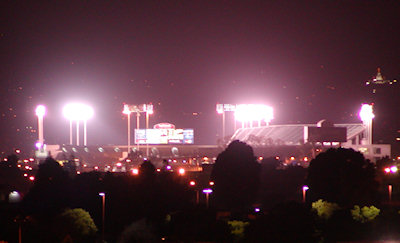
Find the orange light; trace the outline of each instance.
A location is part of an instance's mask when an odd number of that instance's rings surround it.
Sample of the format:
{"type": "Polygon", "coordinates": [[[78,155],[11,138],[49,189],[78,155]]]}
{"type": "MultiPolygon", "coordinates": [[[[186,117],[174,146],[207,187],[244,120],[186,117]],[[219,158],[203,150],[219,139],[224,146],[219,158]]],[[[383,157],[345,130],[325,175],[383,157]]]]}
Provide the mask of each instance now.
{"type": "Polygon", "coordinates": [[[185,169],[181,168],[178,170],[178,171],[180,175],[184,175],[185,173],[185,169]]]}
{"type": "Polygon", "coordinates": [[[35,177],[34,176],[30,176],[29,179],[29,180],[34,181],[35,179],[35,177]]]}
{"type": "Polygon", "coordinates": [[[134,169],[132,169],[132,174],[137,175],[139,174],[139,170],[136,168],[134,169]]]}
{"type": "Polygon", "coordinates": [[[192,181],[189,182],[190,186],[195,186],[196,184],[196,182],[192,180],[192,181]]]}
{"type": "Polygon", "coordinates": [[[210,181],[209,184],[211,186],[213,186],[215,184],[214,181],[210,181]]]}

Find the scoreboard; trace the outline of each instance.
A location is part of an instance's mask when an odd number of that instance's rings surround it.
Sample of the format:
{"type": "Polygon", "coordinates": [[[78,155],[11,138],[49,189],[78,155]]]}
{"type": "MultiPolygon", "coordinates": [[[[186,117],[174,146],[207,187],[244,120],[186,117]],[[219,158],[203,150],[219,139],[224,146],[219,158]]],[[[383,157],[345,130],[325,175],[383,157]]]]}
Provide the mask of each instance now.
{"type": "Polygon", "coordinates": [[[175,129],[169,128],[171,129],[135,129],[135,143],[140,144],[194,144],[194,129],[175,129]]]}

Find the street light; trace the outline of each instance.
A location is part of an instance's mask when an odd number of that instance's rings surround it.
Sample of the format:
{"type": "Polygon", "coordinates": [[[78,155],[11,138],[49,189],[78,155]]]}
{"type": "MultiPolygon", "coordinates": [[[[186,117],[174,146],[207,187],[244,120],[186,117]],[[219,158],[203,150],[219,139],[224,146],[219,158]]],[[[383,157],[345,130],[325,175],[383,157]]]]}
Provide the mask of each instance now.
{"type": "Polygon", "coordinates": [[[43,144],[44,145],[43,125],[43,118],[46,112],[46,109],[44,105],[38,105],[35,111],[38,118],[38,142],[42,148],[43,144]]]}
{"type": "Polygon", "coordinates": [[[306,185],[305,184],[302,188],[302,192],[303,198],[302,196],[303,202],[304,204],[306,201],[306,193],[308,189],[309,191],[309,187],[306,185]]]}
{"type": "Polygon", "coordinates": [[[105,194],[104,192],[100,192],[99,195],[100,196],[102,197],[102,238],[104,242],[105,222],[105,194]]]}
{"type": "Polygon", "coordinates": [[[87,120],[91,118],[92,117],[94,113],[93,108],[88,105],[83,104],[79,103],[71,103],[64,106],[63,111],[64,117],[66,117],[70,122],[70,144],[73,144],[72,139],[72,122],[76,120],[76,145],[80,146],[79,145],[79,121],[83,121],[84,125],[84,146],[88,145],[87,144],[87,120]]]}
{"type": "Polygon", "coordinates": [[[359,116],[363,123],[366,127],[366,136],[368,144],[371,145],[373,141],[372,138],[372,121],[375,116],[373,113],[373,106],[368,104],[362,104],[361,111],[360,109],[359,116]]]}
{"type": "Polygon", "coordinates": [[[207,194],[206,195],[206,207],[209,208],[209,194],[210,194],[214,191],[210,188],[205,188],[207,189],[203,189],[203,193],[207,194]]]}

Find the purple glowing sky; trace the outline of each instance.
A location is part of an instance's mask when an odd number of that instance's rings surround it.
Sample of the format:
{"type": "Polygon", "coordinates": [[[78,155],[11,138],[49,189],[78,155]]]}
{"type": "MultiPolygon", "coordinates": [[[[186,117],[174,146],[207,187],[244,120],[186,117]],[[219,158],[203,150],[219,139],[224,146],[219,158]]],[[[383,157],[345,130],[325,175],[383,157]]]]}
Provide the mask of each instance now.
{"type": "MultiPolygon", "coordinates": [[[[122,111],[122,102],[136,104],[153,102],[155,111],[149,123],[172,122],[179,128],[194,128],[196,144],[215,144],[221,129],[221,119],[215,112],[215,103],[264,103],[274,107],[275,119],[271,124],[294,123],[314,123],[325,117],[337,123],[359,122],[357,115],[361,103],[371,99],[364,84],[380,66],[387,78],[398,78],[400,67],[399,2],[391,1],[254,1],[59,1],[2,1],[0,8],[2,23],[0,35],[1,49],[0,131],[2,135],[1,151],[7,151],[13,147],[33,143],[37,136],[28,131],[36,128],[35,106],[44,103],[48,108],[45,120],[45,140],[51,144],[68,142],[68,122],[63,118],[61,110],[64,104],[70,101],[83,101],[94,106],[95,115],[88,125],[88,144],[126,144],[126,123],[122,111]]],[[[399,96],[384,93],[376,103],[376,117],[377,141],[393,142],[400,124],[395,103],[400,101],[399,96]]]]}

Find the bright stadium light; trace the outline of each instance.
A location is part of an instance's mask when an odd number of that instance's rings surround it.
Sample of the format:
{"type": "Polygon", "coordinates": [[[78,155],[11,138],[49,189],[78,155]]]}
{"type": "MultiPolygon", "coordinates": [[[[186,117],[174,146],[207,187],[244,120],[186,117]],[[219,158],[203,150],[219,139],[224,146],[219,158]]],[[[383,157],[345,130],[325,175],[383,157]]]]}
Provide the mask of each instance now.
{"type": "Polygon", "coordinates": [[[252,127],[253,121],[257,121],[260,127],[262,121],[266,123],[268,125],[274,117],[273,116],[273,108],[269,106],[265,105],[257,104],[241,104],[236,106],[235,115],[235,119],[241,122],[242,122],[242,126],[243,128],[245,123],[250,123],[250,127],[252,127]]]}
{"type": "Polygon", "coordinates": [[[77,139],[76,137],[77,144],[75,144],[79,146],[79,122],[82,121],[84,122],[84,146],[88,145],[87,144],[87,133],[86,128],[87,120],[88,120],[93,117],[94,113],[94,111],[92,107],[88,105],[79,103],[71,103],[64,106],[63,110],[63,114],[70,122],[70,144],[72,144],[72,122],[76,120],[76,133],[77,139]]]}
{"type": "Polygon", "coordinates": [[[367,142],[370,146],[373,142],[372,137],[372,121],[375,116],[373,113],[373,106],[368,104],[362,104],[361,111],[360,109],[359,116],[363,123],[366,127],[365,133],[366,135],[367,142]]]}
{"type": "Polygon", "coordinates": [[[359,115],[360,119],[364,122],[368,122],[372,120],[375,116],[373,113],[373,109],[372,105],[366,104],[362,104],[361,111],[360,109],[359,115]]]}

